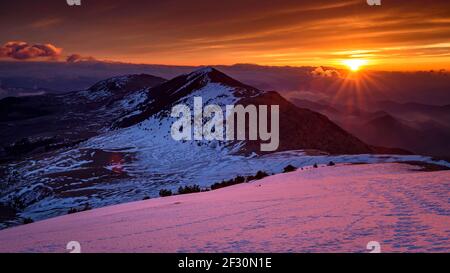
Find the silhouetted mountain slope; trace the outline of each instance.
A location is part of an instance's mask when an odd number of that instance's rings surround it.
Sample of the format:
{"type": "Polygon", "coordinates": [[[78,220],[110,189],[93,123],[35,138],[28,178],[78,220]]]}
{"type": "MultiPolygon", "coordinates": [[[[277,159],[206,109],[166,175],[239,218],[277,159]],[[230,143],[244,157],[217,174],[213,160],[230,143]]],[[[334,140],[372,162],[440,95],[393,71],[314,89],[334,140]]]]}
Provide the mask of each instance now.
{"type": "MultiPolygon", "coordinates": [[[[349,154],[372,153],[373,149],[332,122],[326,116],[310,110],[297,107],[285,99],[276,92],[267,92],[255,97],[241,99],[238,103],[245,105],[251,104],[258,105],[279,105],[280,109],[280,145],[279,150],[314,149],[324,151],[333,154],[349,154]]],[[[245,146],[249,150],[253,150],[257,148],[253,143],[245,146]]],[[[258,140],[255,144],[259,144],[258,140]]]]}
{"type": "MultiPolygon", "coordinates": [[[[402,148],[415,153],[438,156],[446,156],[450,155],[450,144],[448,140],[450,137],[450,127],[447,125],[450,120],[450,109],[447,105],[441,106],[430,105],[415,103],[399,103],[391,101],[380,101],[372,106],[369,110],[361,109],[357,108],[350,111],[345,106],[339,105],[328,106],[326,102],[317,103],[306,100],[292,99],[295,104],[324,114],[337,124],[360,139],[369,144],[378,146],[402,148]]],[[[377,151],[383,153],[384,148],[378,148],[377,151]]],[[[397,153],[395,149],[391,151],[397,153]]]]}
{"type": "Polygon", "coordinates": [[[356,134],[365,141],[372,144],[389,147],[397,147],[409,150],[419,154],[440,155],[447,155],[450,151],[450,145],[447,140],[450,139],[450,130],[447,130],[436,124],[426,123],[413,127],[391,115],[385,115],[378,118],[373,119],[360,128],[356,134]]]}

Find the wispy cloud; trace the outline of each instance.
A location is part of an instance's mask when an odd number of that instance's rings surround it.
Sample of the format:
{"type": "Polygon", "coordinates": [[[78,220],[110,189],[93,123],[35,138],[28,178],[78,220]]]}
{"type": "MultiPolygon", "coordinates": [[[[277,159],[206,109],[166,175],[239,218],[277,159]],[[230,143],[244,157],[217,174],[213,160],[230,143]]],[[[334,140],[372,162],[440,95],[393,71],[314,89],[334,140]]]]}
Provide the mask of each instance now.
{"type": "Polygon", "coordinates": [[[60,24],[61,24],[62,20],[61,18],[44,18],[46,19],[42,19],[32,22],[30,25],[32,28],[41,29],[47,28],[53,26],[60,24]]]}

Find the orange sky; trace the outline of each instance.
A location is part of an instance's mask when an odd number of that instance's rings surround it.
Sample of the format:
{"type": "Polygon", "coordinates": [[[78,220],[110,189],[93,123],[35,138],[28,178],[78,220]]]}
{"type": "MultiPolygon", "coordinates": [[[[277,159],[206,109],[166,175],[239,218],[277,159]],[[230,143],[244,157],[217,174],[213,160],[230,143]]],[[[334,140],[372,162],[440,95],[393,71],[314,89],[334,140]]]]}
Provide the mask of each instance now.
{"type": "Polygon", "coordinates": [[[96,0],[84,0],[81,7],[68,7],[63,0],[35,1],[18,0],[0,2],[0,44],[10,41],[25,41],[31,44],[49,43],[63,50],[59,59],[74,53],[99,59],[137,63],[192,65],[251,63],[266,65],[315,65],[342,66],[342,60],[353,58],[368,60],[367,67],[382,70],[409,70],[450,69],[450,1],[390,1],[384,0],[379,7],[368,6],[365,0],[293,1],[244,0],[234,1],[177,0],[154,1],[96,0]]]}

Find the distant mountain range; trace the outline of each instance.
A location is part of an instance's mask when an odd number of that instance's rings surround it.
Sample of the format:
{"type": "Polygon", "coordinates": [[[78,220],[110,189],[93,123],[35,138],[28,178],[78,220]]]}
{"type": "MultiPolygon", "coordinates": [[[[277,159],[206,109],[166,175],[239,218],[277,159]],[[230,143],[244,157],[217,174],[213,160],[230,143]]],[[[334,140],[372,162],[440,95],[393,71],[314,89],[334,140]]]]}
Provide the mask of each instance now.
{"type": "Polygon", "coordinates": [[[370,109],[353,108],[349,108],[344,105],[335,104],[331,105],[324,101],[318,102],[296,99],[291,99],[295,105],[316,111],[325,115],[345,129],[364,141],[369,144],[387,147],[396,147],[408,150],[416,153],[444,157],[450,156],[450,125],[450,105],[438,106],[415,103],[399,103],[391,101],[379,101],[371,105],[370,109]]]}
{"type": "MultiPolygon", "coordinates": [[[[334,68],[325,68],[337,72],[331,77],[313,73],[318,68],[309,66],[295,67],[264,66],[251,64],[236,64],[234,65],[220,65],[215,67],[233,78],[264,91],[275,90],[287,98],[296,98],[316,101],[324,99],[340,100],[340,103],[355,99],[356,95],[365,102],[369,100],[373,102],[387,100],[403,103],[415,102],[430,105],[441,105],[450,104],[450,73],[445,71],[394,72],[382,71],[361,71],[360,84],[355,84],[354,80],[345,78],[345,71],[334,68]]],[[[115,62],[87,61],[74,63],[56,62],[14,62],[0,61],[0,85],[7,89],[47,90],[53,93],[65,93],[71,91],[87,89],[97,82],[107,78],[128,74],[149,74],[168,79],[174,78],[179,75],[192,72],[203,67],[119,63],[115,62]]],[[[7,96],[19,96],[22,92],[2,92],[0,86],[0,98],[7,96]]]]}

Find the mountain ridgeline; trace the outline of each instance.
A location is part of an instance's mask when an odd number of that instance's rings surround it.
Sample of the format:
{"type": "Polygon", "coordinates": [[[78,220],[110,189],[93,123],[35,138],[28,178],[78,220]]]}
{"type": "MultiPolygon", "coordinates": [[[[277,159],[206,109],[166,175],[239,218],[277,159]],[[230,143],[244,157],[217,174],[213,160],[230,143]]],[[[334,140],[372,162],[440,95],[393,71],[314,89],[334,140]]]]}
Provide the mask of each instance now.
{"type": "MultiPolygon", "coordinates": [[[[325,116],[307,109],[300,108],[285,99],[278,93],[274,91],[265,92],[244,84],[213,68],[205,68],[188,74],[182,75],[155,87],[148,89],[148,99],[133,110],[134,114],[128,115],[118,119],[113,125],[115,129],[133,126],[153,116],[164,117],[168,116],[172,107],[176,104],[186,102],[194,96],[204,96],[208,97],[204,104],[217,104],[219,98],[230,97],[235,104],[244,106],[251,105],[279,105],[280,112],[279,117],[280,143],[278,151],[309,149],[317,150],[332,154],[360,154],[381,152],[386,153],[408,153],[402,150],[382,149],[368,145],[339,127],[325,116]],[[203,94],[207,91],[213,90],[215,86],[225,87],[230,91],[226,94],[220,94],[216,97],[211,97],[211,94],[203,94]]],[[[260,140],[246,140],[239,151],[244,154],[259,153],[260,140]]]]}
{"type": "MultiPolygon", "coordinates": [[[[168,117],[173,106],[179,103],[188,103],[195,95],[204,98],[204,104],[222,104],[226,102],[238,105],[279,105],[279,126],[280,138],[278,151],[299,150],[317,150],[332,154],[402,153],[407,152],[399,149],[383,149],[370,146],[347,132],[323,115],[307,109],[298,107],[285,99],[275,91],[262,91],[238,81],[213,68],[207,67],[188,74],[182,75],[168,81],[164,79],[144,74],[115,77],[97,83],[87,90],[71,92],[63,95],[48,95],[18,98],[6,98],[0,101],[4,114],[0,122],[9,126],[9,134],[4,131],[0,133],[3,143],[12,144],[24,139],[51,138],[60,142],[77,142],[96,135],[104,128],[115,130],[134,126],[152,117],[162,119],[168,117]]],[[[247,140],[241,143],[238,154],[260,153],[261,140],[247,140]]]]}

